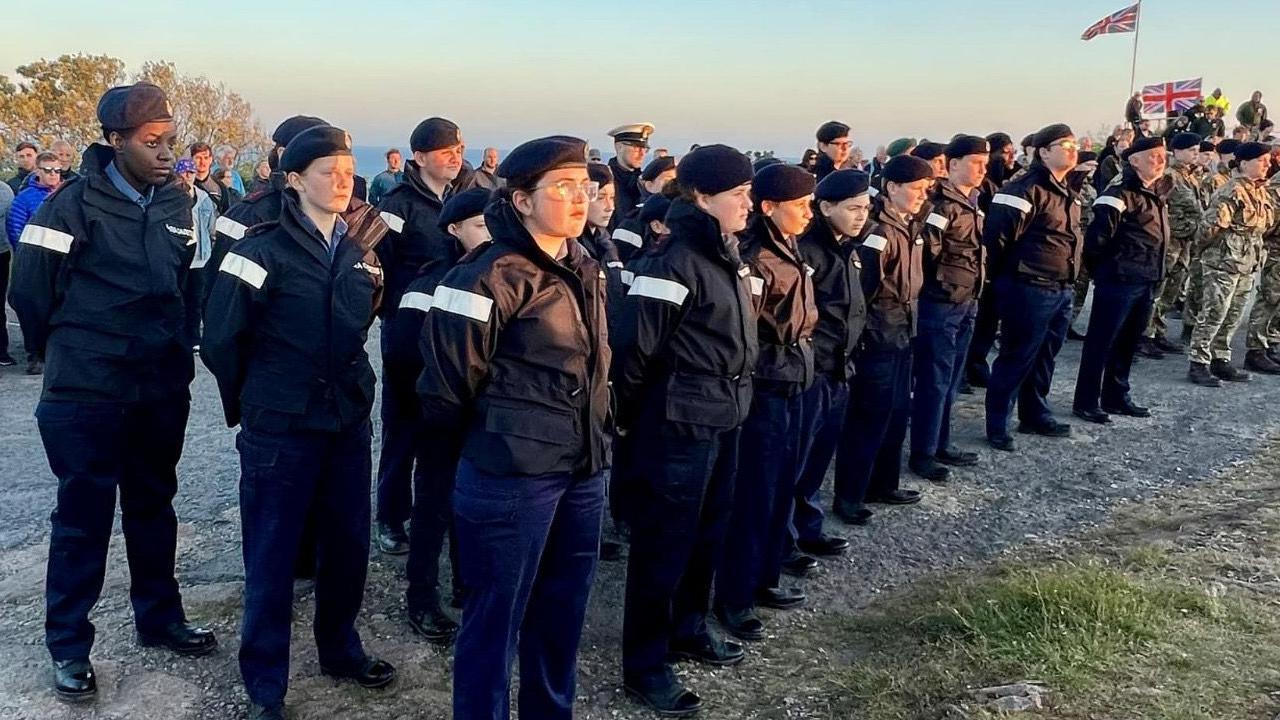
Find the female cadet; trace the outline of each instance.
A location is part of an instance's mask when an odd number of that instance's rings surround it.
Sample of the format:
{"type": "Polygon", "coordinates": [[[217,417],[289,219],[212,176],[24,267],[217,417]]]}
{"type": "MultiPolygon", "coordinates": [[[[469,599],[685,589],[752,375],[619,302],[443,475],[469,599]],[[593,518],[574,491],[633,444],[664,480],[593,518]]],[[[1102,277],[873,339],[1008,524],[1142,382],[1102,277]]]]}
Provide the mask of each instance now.
{"type": "Polygon", "coordinates": [[[629,430],[633,447],[645,449],[635,457],[635,485],[629,491],[632,530],[624,616],[623,655],[624,684],[628,692],[667,717],[696,713],[702,701],[682,686],[667,663],[668,654],[717,665],[734,665],[743,659],[743,649],[712,634],[706,622],[712,575],[717,564],[730,510],[737,460],[739,427],[747,415],[752,392],[751,377],[757,355],[750,269],[741,262],[732,234],[745,228],[750,206],[751,164],[744,154],[725,145],[702,146],[686,155],[676,170],[681,196],[672,202],[666,221],[671,237],[636,262],[617,341],[618,362],[613,374],[620,434],[629,430]]]}
{"type": "Polygon", "coordinates": [[[519,709],[521,717],[570,718],[575,694],[576,655],[597,555],[604,498],[602,472],[605,464],[609,353],[606,328],[604,271],[573,239],[581,235],[599,186],[589,179],[584,140],[557,135],[523,143],[496,170],[508,183],[486,208],[485,219],[493,241],[462,259],[437,287],[423,328],[424,370],[418,386],[428,433],[455,434],[461,450],[453,499],[460,571],[468,589],[455,651],[453,713],[460,720],[507,718],[511,662],[519,647],[520,665],[519,709]]]}
{"type": "Polygon", "coordinates": [[[315,638],[322,672],[377,689],[395,680],[394,667],[365,653],[355,627],[365,585],[370,535],[371,413],[376,379],[363,346],[381,295],[382,273],[372,248],[354,241],[339,213],[346,211],[355,185],[350,135],[338,128],[317,125],[293,137],[279,162],[288,184],[278,222],[256,225],[222,258],[209,300],[220,312],[208,315],[201,357],[218,381],[228,426],[242,426],[236,442],[241,456],[240,500],[246,581],[240,667],[255,718],[281,719],[287,687],[293,589],[292,570],[309,516],[324,530],[317,537],[315,638]]]}

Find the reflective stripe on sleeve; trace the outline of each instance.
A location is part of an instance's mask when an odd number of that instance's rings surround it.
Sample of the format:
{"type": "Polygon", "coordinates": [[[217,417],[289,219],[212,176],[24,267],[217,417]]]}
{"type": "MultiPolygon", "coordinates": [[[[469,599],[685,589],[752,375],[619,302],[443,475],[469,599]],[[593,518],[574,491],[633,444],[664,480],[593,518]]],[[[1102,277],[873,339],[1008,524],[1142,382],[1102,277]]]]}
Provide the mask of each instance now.
{"type": "Polygon", "coordinates": [[[888,242],[887,238],[876,234],[871,234],[863,241],[863,245],[878,252],[883,252],[887,246],[888,242]]]}
{"type": "Polygon", "coordinates": [[[646,276],[635,276],[632,282],[628,294],[661,300],[681,306],[689,293],[689,289],[681,283],[671,280],[646,276]]]}
{"type": "Polygon", "coordinates": [[[642,247],[643,243],[642,237],[634,232],[623,228],[616,228],[612,235],[612,239],[624,242],[638,248],[642,247]]]}
{"type": "Polygon", "coordinates": [[[69,254],[74,237],[70,234],[50,228],[29,223],[24,227],[18,243],[41,247],[62,254],[69,254]]]}
{"type": "Polygon", "coordinates": [[[443,286],[438,286],[432,301],[431,309],[459,315],[484,323],[488,322],[491,312],[493,303],[492,299],[479,294],[443,286]]]}
{"type": "Polygon", "coordinates": [[[233,253],[228,253],[224,258],[219,268],[219,271],[235,276],[256,289],[261,289],[267,277],[268,273],[261,265],[243,256],[233,253]]]}
{"type": "Polygon", "coordinates": [[[1122,213],[1126,211],[1127,207],[1126,203],[1119,198],[1106,195],[1102,195],[1097,197],[1094,203],[1095,207],[1102,205],[1108,206],[1122,213]]]}
{"type": "Polygon", "coordinates": [[[381,211],[380,214],[381,219],[386,223],[391,230],[398,233],[402,233],[405,222],[403,219],[398,216],[386,211],[381,211]]]}
{"type": "Polygon", "coordinates": [[[400,300],[399,308],[403,309],[407,308],[419,310],[423,312],[429,311],[432,307],[433,303],[433,296],[424,292],[411,291],[404,294],[400,300]]]}
{"type": "Polygon", "coordinates": [[[1022,198],[1002,193],[998,193],[992,197],[991,203],[1005,205],[1014,208],[1025,214],[1031,212],[1032,206],[1030,202],[1022,198]]]}
{"type": "Polygon", "coordinates": [[[948,218],[937,213],[930,213],[926,219],[926,223],[935,227],[944,232],[949,224],[948,218]]]}
{"type": "Polygon", "coordinates": [[[247,230],[246,226],[236,221],[224,216],[219,216],[215,222],[215,231],[223,234],[235,240],[241,240],[247,230]]]}

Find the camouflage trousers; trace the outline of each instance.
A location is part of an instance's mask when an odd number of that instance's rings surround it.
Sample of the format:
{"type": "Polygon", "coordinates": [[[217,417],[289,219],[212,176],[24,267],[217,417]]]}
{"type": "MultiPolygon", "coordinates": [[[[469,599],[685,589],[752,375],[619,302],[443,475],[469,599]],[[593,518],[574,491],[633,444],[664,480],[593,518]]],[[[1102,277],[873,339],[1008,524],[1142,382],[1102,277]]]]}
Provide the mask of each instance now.
{"type": "Polygon", "coordinates": [[[1198,253],[1193,253],[1189,265],[1183,313],[1183,318],[1184,327],[1193,326],[1200,310],[1203,282],[1203,267],[1198,253]]]}
{"type": "MultiPolygon", "coordinates": [[[[1166,250],[1165,263],[1165,276],[1155,289],[1155,299],[1152,315],[1146,333],[1147,337],[1167,336],[1167,325],[1164,318],[1167,313],[1176,306],[1179,299],[1184,296],[1188,283],[1191,261],[1191,239],[1171,237],[1166,250]]],[[[1191,316],[1184,310],[1184,318],[1191,316]]]]}
{"type": "Polygon", "coordinates": [[[1242,319],[1244,307],[1254,282],[1254,272],[1244,274],[1201,263],[1201,293],[1198,311],[1188,350],[1189,360],[1194,363],[1208,364],[1213,360],[1229,361],[1231,357],[1230,342],[1242,319]]]}
{"type": "Polygon", "coordinates": [[[1280,252],[1271,252],[1262,267],[1261,278],[1254,304],[1248,319],[1248,329],[1246,337],[1246,348],[1250,350],[1280,347],[1280,252]]]}

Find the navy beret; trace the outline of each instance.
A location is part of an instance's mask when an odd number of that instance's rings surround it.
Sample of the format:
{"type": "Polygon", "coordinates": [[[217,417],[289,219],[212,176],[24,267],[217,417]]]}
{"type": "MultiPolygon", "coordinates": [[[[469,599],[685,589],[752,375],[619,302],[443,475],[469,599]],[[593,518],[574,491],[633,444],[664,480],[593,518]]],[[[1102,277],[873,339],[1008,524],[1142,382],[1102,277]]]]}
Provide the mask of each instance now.
{"type": "Polygon", "coordinates": [[[1241,145],[1240,141],[1233,139],[1223,139],[1216,147],[1217,152],[1222,155],[1234,155],[1241,145]]]}
{"type": "Polygon", "coordinates": [[[670,156],[653,159],[646,165],[641,174],[641,178],[646,181],[651,181],[658,177],[661,173],[674,169],[676,165],[675,158],[670,156]]]}
{"type": "Polygon", "coordinates": [[[478,215],[482,215],[491,195],[488,189],[480,187],[475,187],[463,192],[452,195],[444,204],[441,210],[437,224],[440,229],[445,230],[451,224],[461,222],[478,215]]]}
{"type": "Polygon", "coordinates": [[[640,211],[639,218],[642,223],[646,225],[653,220],[664,221],[668,210],[671,204],[671,199],[661,194],[653,194],[644,203],[640,211]]]}
{"type": "Polygon", "coordinates": [[[988,140],[981,137],[970,135],[959,135],[952,139],[945,149],[945,154],[948,159],[953,159],[980,154],[985,155],[991,152],[992,147],[988,140]]]}
{"type": "Polygon", "coordinates": [[[586,159],[587,145],[584,140],[569,136],[558,135],[535,139],[523,143],[510,152],[497,169],[497,175],[507,180],[510,186],[520,188],[530,186],[539,176],[556,169],[573,167],[588,168],[586,159]]]}
{"type": "Polygon", "coordinates": [[[926,140],[922,142],[913,149],[910,154],[923,160],[930,161],[944,154],[946,148],[943,144],[926,140]]]}
{"type": "Polygon", "coordinates": [[[280,159],[279,168],[285,172],[303,172],[316,159],[332,156],[352,156],[351,138],[345,130],[327,125],[321,125],[304,130],[290,141],[280,159]]]}
{"type": "Polygon", "coordinates": [[[1216,152],[1217,149],[1214,143],[1207,140],[1199,142],[1199,152],[1216,152]]]}
{"type": "Polygon", "coordinates": [[[286,147],[293,138],[303,131],[312,127],[328,125],[326,121],[314,116],[297,115],[286,119],[278,125],[271,137],[272,141],[280,147],[286,147]]]}
{"type": "Polygon", "coordinates": [[[931,164],[917,157],[909,155],[900,155],[890,160],[885,164],[882,176],[885,182],[904,184],[933,178],[933,170],[931,164]]]}
{"type": "Polygon", "coordinates": [[[767,156],[758,159],[752,162],[753,173],[758,173],[766,167],[777,164],[781,164],[785,161],[775,157],[767,156]]]}
{"type": "Polygon", "coordinates": [[[677,179],[681,186],[707,194],[715,194],[733,189],[742,185],[752,183],[753,170],[750,160],[742,153],[734,148],[721,144],[701,146],[685,155],[677,166],[677,179]]]}
{"type": "Polygon", "coordinates": [[[832,202],[838,202],[869,193],[870,178],[867,173],[852,169],[845,169],[830,173],[817,184],[814,194],[816,199],[832,202]]]}
{"type": "Polygon", "coordinates": [[[1258,142],[1247,142],[1240,145],[1236,150],[1234,154],[1236,161],[1241,162],[1253,160],[1269,154],[1271,150],[1270,146],[1264,143],[1258,142]]]}
{"type": "Polygon", "coordinates": [[[992,152],[998,152],[1013,144],[1013,140],[1007,133],[999,132],[994,132],[985,137],[990,145],[992,152]]]}
{"type": "Polygon", "coordinates": [[[138,127],[148,122],[169,121],[173,119],[172,107],[164,91],[154,84],[140,82],[133,85],[112,87],[103,94],[97,106],[97,117],[101,126],[109,130],[126,130],[138,127]]]}
{"type": "Polygon", "coordinates": [[[829,121],[820,126],[816,133],[816,138],[818,142],[825,143],[830,143],[840,138],[849,136],[851,127],[846,124],[836,121],[829,121]]]}
{"type": "Polygon", "coordinates": [[[411,133],[410,142],[411,152],[429,152],[458,145],[463,142],[459,127],[453,122],[443,118],[434,117],[421,121],[411,133]]]}
{"type": "Polygon", "coordinates": [[[1182,132],[1174,135],[1169,144],[1170,150],[1184,150],[1199,147],[1201,140],[1199,134],[1188,132],[1182,132]]]}
{"type": "Polygon", "coordinates": [[[1127,149],[1122,152],[1122,159],[1126,160],[1133,155],[1137,153],[1159,148],[1163,149],[1165,146],[1164,138],[1159,136],[1145,136],[1136,139],[1127,149]]]}
{"type": "Polygon", "coordinates": [[[814,193],[816,182],[814,175],[798,166],[779,163],[764,168],[752,179],[752,193],[756,200],[761,201],[786,202],[805,197],[814,193]]]}
{"type": "Polygon", "coordinates": [[[613,174],[608,165],[601,163],[589,163],[587,168],[589,179],[597,184],[602,188],[614,182],[613,174]]]}
{"type": "MultiPolygon", "coordinates": [[[[1030,146],[1037,149],[1046,148],[1055,142],[1074,135],[1073,131],[1068,125],[1061,123],[1055,123],[1045,127],[1030,136],[1030,146]]],[[[1024,146],[1028,144],[1024,140],[1024,146]]]]}

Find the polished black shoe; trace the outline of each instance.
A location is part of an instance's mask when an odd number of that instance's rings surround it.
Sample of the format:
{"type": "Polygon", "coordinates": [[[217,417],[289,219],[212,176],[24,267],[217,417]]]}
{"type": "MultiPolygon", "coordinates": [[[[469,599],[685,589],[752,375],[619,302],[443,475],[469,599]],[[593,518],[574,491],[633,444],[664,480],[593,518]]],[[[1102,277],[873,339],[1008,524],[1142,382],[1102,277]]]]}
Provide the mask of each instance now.
{"type": "Polygon", "coordinates": [[[619,562],[627,559],[628,555],[628,548],[625,544],[612,540],[601,540],[599,555],[599,560],[607,562],[619,562]]]}
{"type": "Polygon", "coordinates": [[[213,632],[206,628],[191,625],[185,621],[171,624],[157,632],[149,632],[137,631],[137,643],[143,647],[163,647],[177,654],[187,656],[202,656],[212,652],[217,648],[217,640],[213,632]]]}
{"type": "Polygon", "coordinates": [[[1164,352],[1148,338],[1144,338],[1136,344],[1135,353],[1140,356],[1152,359],[1163,359],[1165,356],[1164,352]]]}
{"type": "MultiPolygon", "coordinates": [[[[817,557],[834,557],[842,555],[850,546],[847,539],[840,537],[823,534],[817,540],[797,540],[797,546],[801,551],[817,557]]],[[[866,511],[869,517],[871,511],[866,511]]]]}
{"type": "Polygon", "coordinates": [[[937,483],[945,483],[949,478],[950,472],[948,468],[938,462],[933,458],[919,459],[921,460],[911,459],[908,463],[909,469],[917,475],[929,481],[937,483]]]}
{"type": "Polygon", "coordinates": [[[817,569],[818,563],[816,559],[809,555],[801,553],[797,553],[781,561],[781,566],[782,572],[795,577],[804,577],[810,574],[817,569]]]}
{"type": "Polygon", "coordinates": [[[748,641],[756,641],[764,639],[765,626],[756,614],[753,608],[738,611],[721,608],[717,608],[715,614],[717,619],[724,630],[737,638],[748,641]]]}
{"type": "Polygon", "coordinates": [[[83,702],[93,699],[97,693],[96,675],[90,661],[86,658],[60,661],[53,662],[54,678],[53,689],[56,696],[64,702],[83,702]]]}
{"type": "Polygon", "coordinates": [[[945,465],[957,467],[966,467],[978,465],[979,457],[977,453],[966,451],[962,451],[951,448],[942,448],[936,452],[935,459],[939,462],[945,465]]]}
{"type": "Polygon", "coordinates": [[[870,503],[892,505],[908,505],[920,502],[921,498],[921,492],[913,490],[898,489],[882,495],[870,496],[866,498],[865,502],[870,503]]]}
{"type": "Polygon", "coordinates": [[[1074,407],[1072,411],[1075,416],[1092,423],[1101,424],[1108,424],[1111,420],[1109,415],[1102,410],[1095,408],[1084,408],[1074,407]]]}
{"type": "Polygon", "coordinates": [[[1211,373],[1208,364],[1192,362],[1187,376],[1189,381],[1194,384],[1206,387],[1221,387],[1221,381],[1211,373]]]}
{"type": "Polygon", "coordinates": [[[1244,365],[1247,369],[1264,374],[1268,374],[1273,375],[1280,374],[1280,365],[1273,360],[1264,349],[1254,349],[1247,352],[1244,365]]]}
{"type": "Polygon", "coordinates": [[[866,508],[864,504],[858,503],[854,503],[837,499],[834,504],[833,509],[833,513],[843,521],[848,524],[855,525],[866,525],[874,514],[872,510],[866,508]]]}
{"type": "Polygon", "coordinates": [[[756,599],[757,605],[774,609],[785,610],[793,609],[802,606],[806,600],[806,596],[803,590],[793,587],[772,587],[761,590],[756,593],[756,599]]]}
{"type": "Polygon", "coordinates": [[[251,703],[249,713],[249,720],[285,720],[284,709],[282,705],[269,706],[263,706],[251,703]]]}
{"type": "Polygon", "coordinates": [[[1010,452],[1014,451],[1016,446],[1013,438],[1006,433],[987,437],[988,444],[993,448],[1001,451],[1010,452]]]}
{"type": "Polygon", "coordinates": [[[671,662],[686,660],[714,666],[732,666],[741,663],[746,656],[742,644],[714,636],[708,633],[692,639],[675,640],[670,645],[668,654],[671,662]]]}
{"type": "Polygon", "coordinates": [[[1151,417],[1150,409],[1142,406],[1139,406],[1129,401],[1120,404],[1104,404],[1102,407],[1104,412],[1114,415],[1118,415],[1139,418],[1151,417]]]}
{"type": "Polygon", "coordinates": [[[1171,340],[1165,336],[1161,335],[1153,338],[1151,342],[1161,351],[1172,354],[1179,354],[1185,352],[1184,346],[1171,340]]]}
{"type": "Polygon", "coordinates": [[[389,663],[371,656],[367,656],[364,661],[355,668],[343,670],[321,666],[321,672],[328,676],[339,679],[348,679],[367,689],[379,689],[387,686],[395,680],[397,674],[395,668],[389,663]]]}
{"type": "Polygon", "coordinates": [[[378,521],[377,526],[377,536],[376,540],[378,548],[382,553],[389,555],[406,555],[409,551],[409,539],[403,527],[378,521]]]}
{"type": "Polygon", "coordinates": [[[1222,380],[1230,382],[1246,382],[1250,381],[1250,374],[1247,372],[1234,367],[1229,361],[1220,359],[1214,359],[1211,363],[1209,369],[1214,376],[1222,380]]]}
{"type": "Polygon", "coordinates": [[[1072,326],[1068,328],[1067,337],[1069,340],[1076,341],[1082,341],[1086,339],[1086,335],[1079,332],[1072,326]]]}
{"type": "Polygon", "coordinates": [[[0,353],[0,367],[8,367],[16,365],[16,360],[6,352],[4,353],[0,353]]]}
{"type": "Polygon", "coordinates": [[[673,680],[670,684],[650,687],[624,682],[624,691],[635,700],[644,705],[660,717],[686,717],[696,714],[702,707],[701,699],[678,682],[673,680]]]}
{"type": "Polygon", "coordinates": [[[1018,429],[1018,433],[1040,435],[1046,437],[1060,438],[1069,437],[1071,434],[1071,426],[1051,419],[1042,423],[1020,423],[1018,429]]]}
{"type": "Polygon", "coordinates": [[[454,641],[460,626],[437,604],[433,604],[423,609],[408,612],[408,623],[415,632],[429,642],[437,644],[448,644],[454,641]]]}

